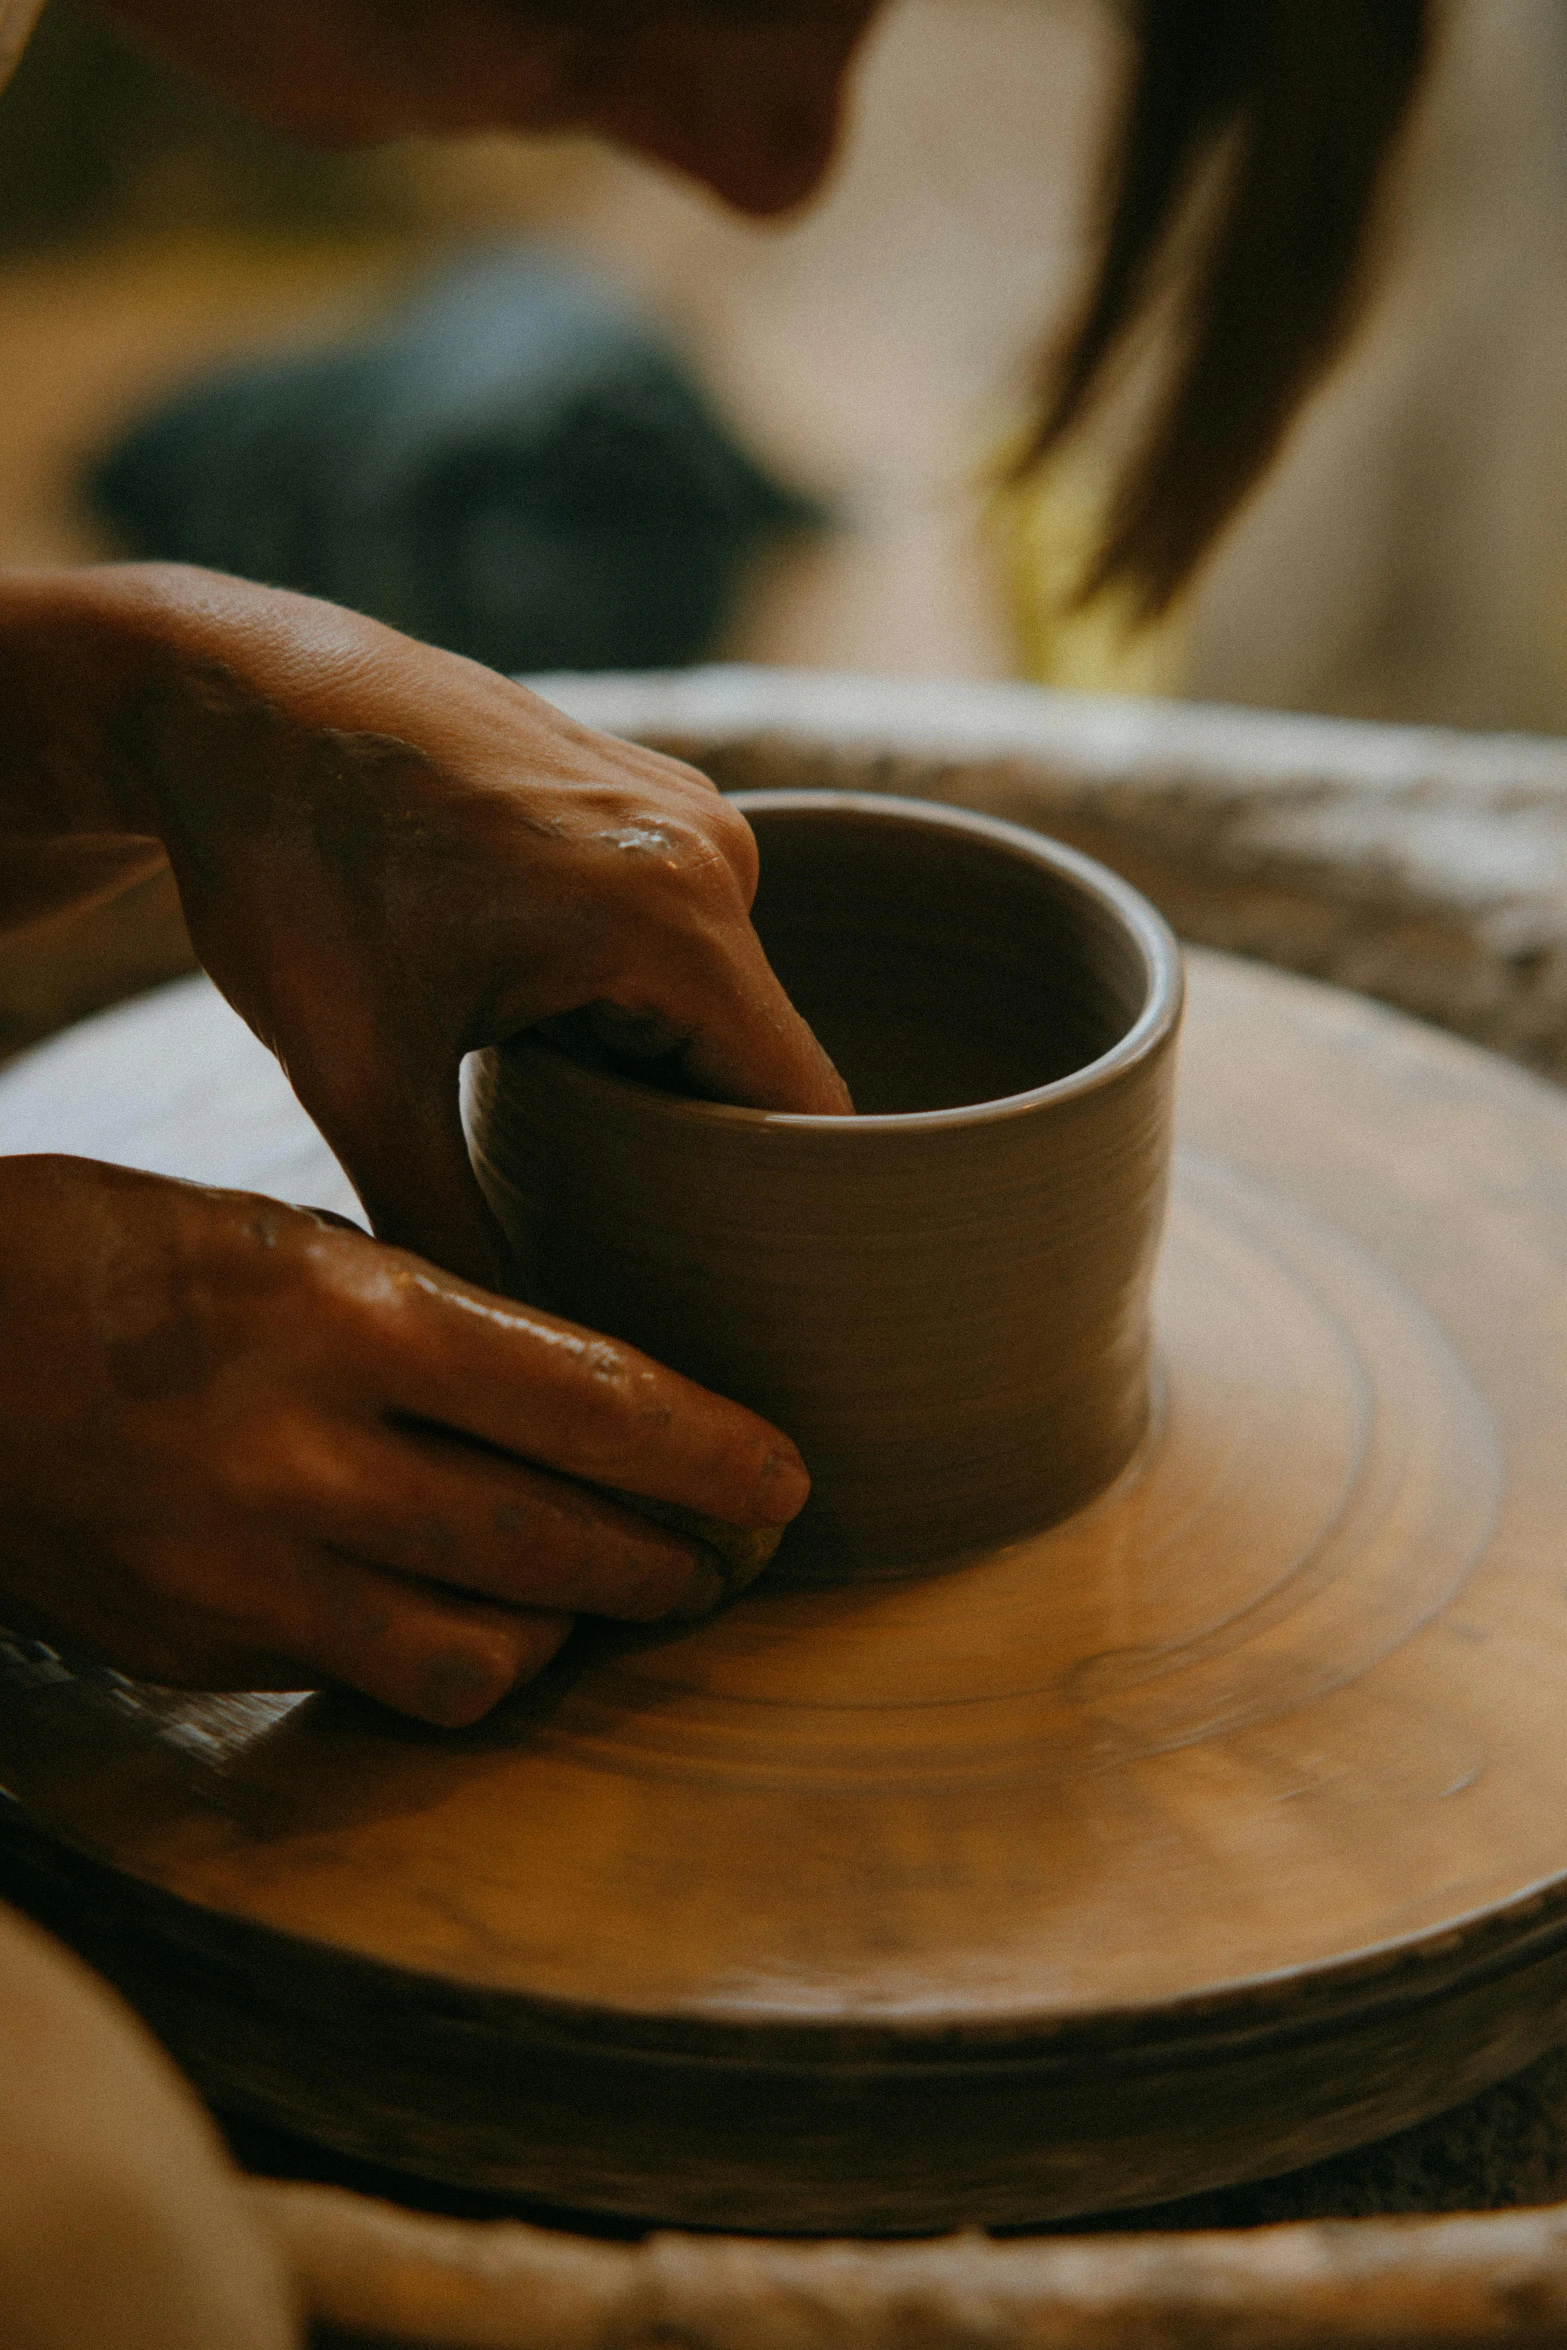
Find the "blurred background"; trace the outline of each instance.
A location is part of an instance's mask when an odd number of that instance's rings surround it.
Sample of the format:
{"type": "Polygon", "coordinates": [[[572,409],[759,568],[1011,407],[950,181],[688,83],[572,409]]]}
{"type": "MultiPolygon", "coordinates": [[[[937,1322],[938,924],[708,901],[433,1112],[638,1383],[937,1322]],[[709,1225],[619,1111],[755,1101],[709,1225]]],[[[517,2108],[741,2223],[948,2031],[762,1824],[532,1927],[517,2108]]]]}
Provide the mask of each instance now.
{"type": "MultiPolygon", "coordinates": [[[[1074,610],[1070,590],[1102,496],[1105,453],[1082,447],[1023,499],[997,495],[1001,458],[1025,411],[1041,345],[1080,278],[1099,139],[1121,51],[1110,0],[893,0],[864,58],[854,133],[829,199],[797,222],[758,229],[666,177],[582,141],[407,143],[362,157],[321,157],[261,131],[122,44],[73,0],[51,0],[0,110],[0,562],[91,562],[202,525],[210,548],[266,513],[256,575],[318,580],[339,539],[369,527],[327,505],[373,440],[386,476],[422,463],[420,435],[483,432],[488,471],[537,464],[537,449],[494,451],[510,363],[438,306],[440,284],[481,256],[546,255],[641,355],[635,431],[596,377],[593,433],[555,434],[551,558],[564,561],[561,514],[592,518],[582,482],[613,439],[615,481],[678,428],[694,497],[723,523],[679,656],[1148,691],[1485,728],[1564,729],[1567,688],[1567,14],[1552,0],[1449,0],[1444,43],[1380,224],[1373,298],[1361,336],[1180,611],[1154,633],[1129,634],[1114,609],[1074,610]],[[666,366],[694,409],[647,428],[646,366],[666,366]],[[354,401],[385,424],[341,447],[354,401]],[[390,395],[387,351],[418,362],[390,395]]],[[[185,962],[170,890],[156,882],[87,921],[0,942],[0,1052],[185,962]]],[[[505,537],[487,508],[489,576],[519,542],[505,537]]]]}

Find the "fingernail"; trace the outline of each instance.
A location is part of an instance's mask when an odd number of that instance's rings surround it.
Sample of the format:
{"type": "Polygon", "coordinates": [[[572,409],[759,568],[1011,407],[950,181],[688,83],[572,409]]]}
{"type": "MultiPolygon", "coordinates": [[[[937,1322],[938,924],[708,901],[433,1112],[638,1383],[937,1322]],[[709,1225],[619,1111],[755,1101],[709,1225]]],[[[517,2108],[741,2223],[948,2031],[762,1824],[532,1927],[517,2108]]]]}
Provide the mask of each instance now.
{"type": "Polygon", "coordinates": [[[707,1558],[701,1557],[682,1597],[669,1613],[680,1621],[695,1621],[710,1614],[725,1598],[727,1587],[723,1576],[716,1565],[707,1558]]]}
{"type": "Polygon", "coordinates": [[[800,1511],[809,1496],[811,1480],[797,1454],[774,1453],[764,1462],[752,1500],[751,1512],[769,1525],[788,1524],[800,1511]]]}

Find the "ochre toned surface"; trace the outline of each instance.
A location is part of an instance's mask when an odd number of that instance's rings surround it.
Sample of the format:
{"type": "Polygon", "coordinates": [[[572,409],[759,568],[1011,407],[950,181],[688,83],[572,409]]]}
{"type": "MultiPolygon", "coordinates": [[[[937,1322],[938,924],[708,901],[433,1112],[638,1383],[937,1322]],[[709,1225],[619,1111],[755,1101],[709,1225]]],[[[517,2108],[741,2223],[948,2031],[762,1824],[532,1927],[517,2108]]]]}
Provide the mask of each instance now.
{"type": "Polygon", "coordinates": [[[674,2341],[716,2350],[752,2350],[753,2345],[830,2343],[834,2350],[1089,2350],[1150,2343],[1179,2350],[1473,2350],[1480,2344],[1558,2345],[1567,2326],[1567,2213],[1560,2209],[1485,2216],[1290,2226],[1173,2238],[1162,2233],[1001,2245],[972,2233],[927,2243],[786,2245],[663,2234],[637,2245],[591,2243],[519,2224],[453,2225],[327,2188],[253,2187],[253,2203],[295,2264],[307,2310],[356,2339],[484,2345],[489,2350],[647,2350],[674,2341]]]}
{"type": "Polygon", "coordinates": [[[709,1625],[631,1642],[592,1634],[501,1722],[451,1741],[327,1700],[153,1700],[21,1667],[3,1718],[3,1777],[47,1832],[30,1863],[121,1955],[120,1972],[218,2094],[410,2168],[625,2210],[766,2228],[1039,2218],[1282,2168],[1406,2123],[1525,2061],[1567,2023],[1567,1601],[1563,1589],[1567,1105],[1538,1083],[1351,997],[1197,956],[1181,1084],[1183,1142],[1157,1310],[1163,1401],[1158,1431],[1121,1485],[1063,1527],[954,1572],[839,1589],[755,1593],[709,1625]],[[123,1897],[55,1838],[182,1899],[123,1897]]]}

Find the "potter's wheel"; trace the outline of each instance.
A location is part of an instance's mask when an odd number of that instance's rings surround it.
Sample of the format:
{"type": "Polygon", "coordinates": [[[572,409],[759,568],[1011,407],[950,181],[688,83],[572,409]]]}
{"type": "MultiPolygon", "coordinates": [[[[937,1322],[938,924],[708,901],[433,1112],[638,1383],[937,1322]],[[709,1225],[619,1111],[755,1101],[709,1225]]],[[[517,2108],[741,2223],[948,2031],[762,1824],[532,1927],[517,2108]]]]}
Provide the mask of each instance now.
{"type": "MultiPolygon", "coordinates": [[[[606,2211],[728,2226],[889,2230],[1057,2217],[1288,2168],[1457,2102],[1567,2033],[1567,1101],[1502,1064],[1350,996],[1197,954],[1182,1065],[1182,1142],[1159,1300],[1160,1412],[1144,1454],[1114,1489],[1065,1526],[952,1571],[853,1587],[758,1591],[717,1621],[662,1637],[585,1636],[504,1718],[460,1739],[423,1732],[339,1699],[164,1698],[17,1654],[0,1718],[6,1880],[127,1987],[217,2101],[408,2172],[606,2211]]],[[[0,1080],[0,1148],[60,1146],[322,1198],[328,1180],[271,1066],[197,981],[92,1024],[0,1080]],[[213,1077],[181,1114],[154,1071],[124,1090],[150,1048],[213,1077]],[[94,1066],[123,1089],[91,1129],[94,1066]]]]}

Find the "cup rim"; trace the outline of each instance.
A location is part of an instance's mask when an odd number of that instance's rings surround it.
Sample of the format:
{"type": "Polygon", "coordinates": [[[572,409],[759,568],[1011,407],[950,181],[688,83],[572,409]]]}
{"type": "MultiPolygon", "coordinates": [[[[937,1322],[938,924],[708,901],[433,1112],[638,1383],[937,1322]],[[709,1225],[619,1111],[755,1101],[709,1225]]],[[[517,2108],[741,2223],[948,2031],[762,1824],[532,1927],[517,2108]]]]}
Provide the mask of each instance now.
{"type": "Polygon", "coordinates": [[[639,1103],[646,1113],[680,1121],[820,1136],[909,1135],[1005,1121],[1103,1089],[1158,1049],[1178,1025],[1184,998],[1184,967],[1179,942],[1162,916],[1138,890],[1096,859],[1022,825],[948,803],[875,792],[810,789],[756,789],[726,795],[742,814],[819,812],[914,821],[926,828],[990,841],[1071,882],[1118,918],[1142,953],[1147,976],[1147,999],[1136,1021],[1114,1045],[1079,1069],[1024,1092],[947,1108],[848,1116],[766,1110],[666,1092],[615,1073],[588,1069],[526,1030],[500,1048],[544,1055],[587,1092],[639,1103]]]}

